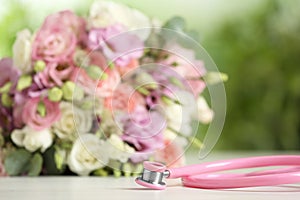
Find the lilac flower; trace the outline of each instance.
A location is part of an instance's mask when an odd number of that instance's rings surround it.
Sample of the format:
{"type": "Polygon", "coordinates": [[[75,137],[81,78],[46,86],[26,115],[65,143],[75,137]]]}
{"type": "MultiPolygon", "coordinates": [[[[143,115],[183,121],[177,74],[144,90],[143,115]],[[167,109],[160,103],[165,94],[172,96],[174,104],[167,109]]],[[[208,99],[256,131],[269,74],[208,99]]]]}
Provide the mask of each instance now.
{"type": "MultiPolygon", "coordinates": [[[[0,72],[1,70],[0,79],[0,88],[7,84],[7,83],[11,83],[11,86],[8,92],[11,97],[15,92],[15,89],[18,79],[20,75],[20,71],[17,68],[13,67],[13,63],[12,59],[8,58],[5,58],[0,60],[0,72]]],[[[1,101],[0,106],[0,126],[4,131],[5,135],[13,130],[13,122],[12,109],[4,106],[1,101]]],[[[4,94],[0,93],[0,97],[4,94]]]]}
{"type": "Polygon", "coordinates": [[[143,54],[143,48],[144,46],[142,41],[135,35],[128,33],[130,32],[124,32],[127,30],[123,26],[119,25],[110,26],[105,28],[98,28],[92,29],[89,33],[88,42],[88,46],[92,49],[101,49],[107,58],[114,61],[116,65],[122,67],[126,66],[130,63],[132,59],[140,58],[143,54]]]}
{"type": "Polygon", "coordinates": [[[132,113],[126,116],[121,120],[124,125],[124,133],[121,138],[126,142],[132,145],[136,150],[136,151],[130,158],[132,162],[137,163],[147,159],[152,154],[159,149],[164,147],[163,134],[162,133],[166,126],[165,120],[161,114],[157,111],[153,111],[149,112],[143,107],[137,107],[137,109],[132,113]]]}
{"type": "Polygon", "coordinates": [[[188,85],[185,79],[172,68],[168,66],[157,65],[157,66],[148,72],[151,74],[152,74],[154,80],[163,87],[167,88],[172,91],[174,90],[174,91],[178,89],[179,88],[184,88],[188,89],[188,85]]]}
{"type": "Polygon", "coordinates": [[[146,105],[150,108],[152,108],[160,103],[161,97],[161,92],[159,90],[155,90],[153,91],[147,96],[146,97],[146,105]]]}
{"type": "Polygon", "coordinates": [[[13,129],[13,121],[12,116],[11,109],[6,108],[1,105],[0,108],[0,126],[3,130],[3,135],[5,136],[9,134],[13,129]]]}
{"type": "Polygon", "coordinates": [[[13,62],[11,58],[4,58],[0,60],[0,72],[1,70],[0,79],[0,87],[3,87],[6,83],[11,82],[12,84],[11,90],[12,89],[14,89],[16,85],[21,72],[16,68],[13,66],[13,62]]]}

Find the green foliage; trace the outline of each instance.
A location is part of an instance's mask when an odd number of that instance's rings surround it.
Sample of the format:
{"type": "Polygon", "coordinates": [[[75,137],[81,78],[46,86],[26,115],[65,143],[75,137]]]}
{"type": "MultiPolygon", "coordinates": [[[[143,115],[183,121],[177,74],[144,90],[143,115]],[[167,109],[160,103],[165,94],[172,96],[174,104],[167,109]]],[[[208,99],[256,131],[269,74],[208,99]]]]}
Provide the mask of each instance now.
{"type": "Polygon", "coordinates": [[[299,3],[298,6],[298,11],[292,12],[298,4],[284,4],[288,1],[271,1],[266,1],[266,5],[250,16],[245,16],[226,23],[206,40],[204,45],[219,67],[219,69],[229,74],[230,80],[225,84],[228,103],[228,108],[226,121],[223,133],[219,141],[219,148],[226,149],[244,149],[293,150],[300,149],[300,67],[299,69],[300,58],[299,54],[300,50],[300,28],[299,3]]]}
{"type": "Polygon", "coordinates": [[[7,156],[4,163],[5,169],[8,174],[12,176],[19,175],[23,172],[25,167],[29,161],[31,156],[31,154],[27,151],[23,149],[19,149],[12,152],[7,156]]]}
{"type": "Polygon", "coordinates": [[[43,155],[45,166],[45,173],[48,175],[58,175],[62,174],[65,170],[65,165],[57,165],[57,148],[53,146],[51,146],[51,147],[47,149],[45,153],[43,155]]]}
{"type": "Polygon", "coordinates": [[[5,159],[4,164],[6,172],[11,176],[14,176],[18,175],[27,174],[30,176],[36,176],[40,174],[42,167],[43,160],[41,155],[38,152],[33,155],[29,152],[24,149],[18,149],[9,153],[5,159]]]}
{"type": "Polygon", "coordinates": [[[28,166],[28,176],[38,176],[40,173],[42,169],[43,158],[42,158],[41,154],[37,153],[35,153],[30,160],[28,166]]]}

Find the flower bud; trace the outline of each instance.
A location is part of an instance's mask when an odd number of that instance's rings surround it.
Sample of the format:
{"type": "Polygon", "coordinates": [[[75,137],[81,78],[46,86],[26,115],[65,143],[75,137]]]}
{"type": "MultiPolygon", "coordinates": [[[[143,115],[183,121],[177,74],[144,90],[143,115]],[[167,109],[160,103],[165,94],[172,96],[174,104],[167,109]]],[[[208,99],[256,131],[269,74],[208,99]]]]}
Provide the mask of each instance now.
{"type": "Polygon", "coordinates": [[[43,102],[39,102],[37,106],[37,110],[39,114],[41,117],[45,117],[46,115],[46,108],[44,103],[43,102]]]}
{"type": "Polygon", "coordinates": [[[11,82],[8,82],[4,84],[0,89],[0,93],[8,93],[10,91],[12,84],[11,82]]]}
{"type": "Polygon", "coordinates": [[[62,99],[63,95],[63,91],[57,87],[55,87],[51,88],[48,92],[48,96],[49,100],[54,102],[58,102],[62,99]]]}
{"type": "Polygon", "coordinates": [[[132,173],[133,169],[130,163],[124,163],[123,166],[122,171],[124,172],[124,176],[126,177],[130,177],[132,173]]]}
{"type": "Polygon", "coordinates": [[[29,87],[32,83],[32,77],[29,75],[24,75],[20,77],[17,84],[17,90],[20,91],[29,87]]]}
{"type": "Polygon", "coordinates": [[[6,107],[11,107],[13,102],[12,99],[8,93],[4,93],[3,95],[2,93],[1,99],[2,105],[6,107]]]}
{"type": "Polygon", "coordinates": [[[34,67],[34,71],[38,73],[39,72],[43,71],[45,69],[46,65],[47,64],[43,61],[41,60],[39,60],[35,62],[34,67]]]}
{"type": "Polygon", "coordinates": [[[94,80],[98,80],[100,77],[101,76],[103,75],[103,72],[100,67],[95,65],[92,65],[86,68],[86,71],[90,78],[94,80]]]}
{"type": "Polygon", "coordinates": [[[224,82],[228,80],[228,75],[224,73],[218,72],[208,72],[203,78],[206,83],[211,85],[221,83],[219,82],[224,82]]]}
{"type": "Polygon", "coordinates": [[[104,170],[106,169],[101,168],[96,170],[95,170],[93,174],[97,176],[108,176],[108,171],[104,170]]]}
{"type": "Polygon", "coordinates": [[[75,83],[71,81],[68,81],[64,83],[61,89],[62,89],[63,97],[66,100],[71,101],[72,99],[77,100],[82,100],[84,97],[84,92],[82,88],[78,87],[75,83]]]}

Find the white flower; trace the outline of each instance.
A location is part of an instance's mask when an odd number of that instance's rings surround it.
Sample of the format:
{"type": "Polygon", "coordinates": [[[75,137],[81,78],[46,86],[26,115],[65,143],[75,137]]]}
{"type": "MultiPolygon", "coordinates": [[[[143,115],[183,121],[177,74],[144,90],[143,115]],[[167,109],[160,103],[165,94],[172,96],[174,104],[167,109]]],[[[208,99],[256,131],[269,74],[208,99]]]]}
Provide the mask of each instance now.
{"type": "Polygon", "coordinates": [[[53,136],[50,131],[49,129],[44,129],[40,131],[37,131],[28,127],[29,126],[26,126],[22,129],[17,129],[12,132],[11,137],[12,141],[18,146],[21,147],[25,147],[28,151],[33,152],[39,149],[40,149],[41,152],[44,152],[47,148],[51,146],[53,141],[53,136]]]}
{"type": "Polygon", "coordinates": [[[197,112],[198,120],[201,122],[205,124],[210,123],[212,120],[214,116],[214,113],[212,109],[210,109],[205,99],[203,98],[205,97],[199,96],[197,100],[198,114],[197,112]]]}
{"type": "Polygon", "coordinates": [[[18,32],[17,37],[13,45],[13,59],[14,65],[18,68],[24,73],[28,73],[32,70],[31,63],[31,58],[32,40],[32,36],[29,30],[27,29],[21,30],[23,31],[18,32]]]}
{"type": "Polygon", "coordinates": [[[99,115],[101,116],[100,131],[107,137],[109,137],[111,134],[122,135],[123,131],[123,127],[121,123],[120,124],[119,120],[117,116],[115,119],[110,110],[104,109],[99,115]]]}
{"type": "MultiPolygon", "coordinates": [[[[92,4],[90,9],[89,18],[89,23],[90,27],[98,28],[105,27],[116,24],[121,24],[125,26],[130,30],[132,30],[151,27],[151,23],[148,17],[139,11],[118,3],[109,1],[97,1],[92,4]]],[[[144,41],[147,39],[150,33],[150,29],[144,29],[136,32],[137,35],[144,41]]]]}
{"type": "Polygon", "coordinates": [[[84,176],[95,170],[103,167],[108,163],[109,159],[108,154],[106,154],[104,146],[104,141],[100,140],[96,135],[90,134],[84,134],[77,138],[77,139],[74,143],[71,151],[68,157],[68,165],[71,171],[80,175],[84,176]]]}
{"type": "Polygon", "coordinates": [[[127,161],[131,155],[135,152],[135,150],[127,144],[123,142],[121,138],[115,134],[112,134],[108,140],[106,140],[105,150],[107,154],[108,156],[109,154],[110,159],[117,160],[118,160],[123,163],[127,162],[127,161]]]}
{"type": "Polygon", "coordinates": [[[60,104],[61,116],[60,120],[54,123],[53,126],[53,132],[61,139],[72,140],[76,139],[78,135],[89,132],[92,126],[92,113],[89,111],[83,110],[72,104],[67,102],[61,102],[60,104]]]}
{"type": "Polygon", "coordinates": [[[174,103],[172,103],[166,106],[165,110],[165,114],[168,122],[168,127],[186,136],[191,135],[192,131],[191,123],[192,117],[194,114],[196,110],[196,103],[192,94],[192,93],[182,90],[178,91],[176,91],[176,93],[174,97],[180,104],[174,103]]]}

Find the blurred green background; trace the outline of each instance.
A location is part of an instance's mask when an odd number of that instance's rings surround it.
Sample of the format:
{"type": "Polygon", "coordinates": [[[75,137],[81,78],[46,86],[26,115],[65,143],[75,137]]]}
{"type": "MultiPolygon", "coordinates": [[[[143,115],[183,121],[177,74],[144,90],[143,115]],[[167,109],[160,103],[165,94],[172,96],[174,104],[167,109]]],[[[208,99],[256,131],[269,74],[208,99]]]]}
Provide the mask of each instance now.
{"type": "MultiPolygon", "coordinates": [[[[197,30],[199,34],[199,41],[204,46],[218,66],[219,70],[228,73],[230,80],[225,84],[228,103],[227,116],[224,129],[216,148],[227,150],[300,150],[300,144],[300,16],[300,0],[294,0],[172,0],[141,0],[137,1],[127,0],[117,0],[139,9],[148,15],[164,21],[175,15],[181,16],[185,18],[189,28],[197,30]]],[[[17,31],[27,26],[34,31],[48,14],[63,9],[71,9],[85,16],[93,0],[79,0],[69,1],[53,0],[49,1],[31,0],[0,0],[0,57],[11,56],[11,48],[17,31]]]]}

